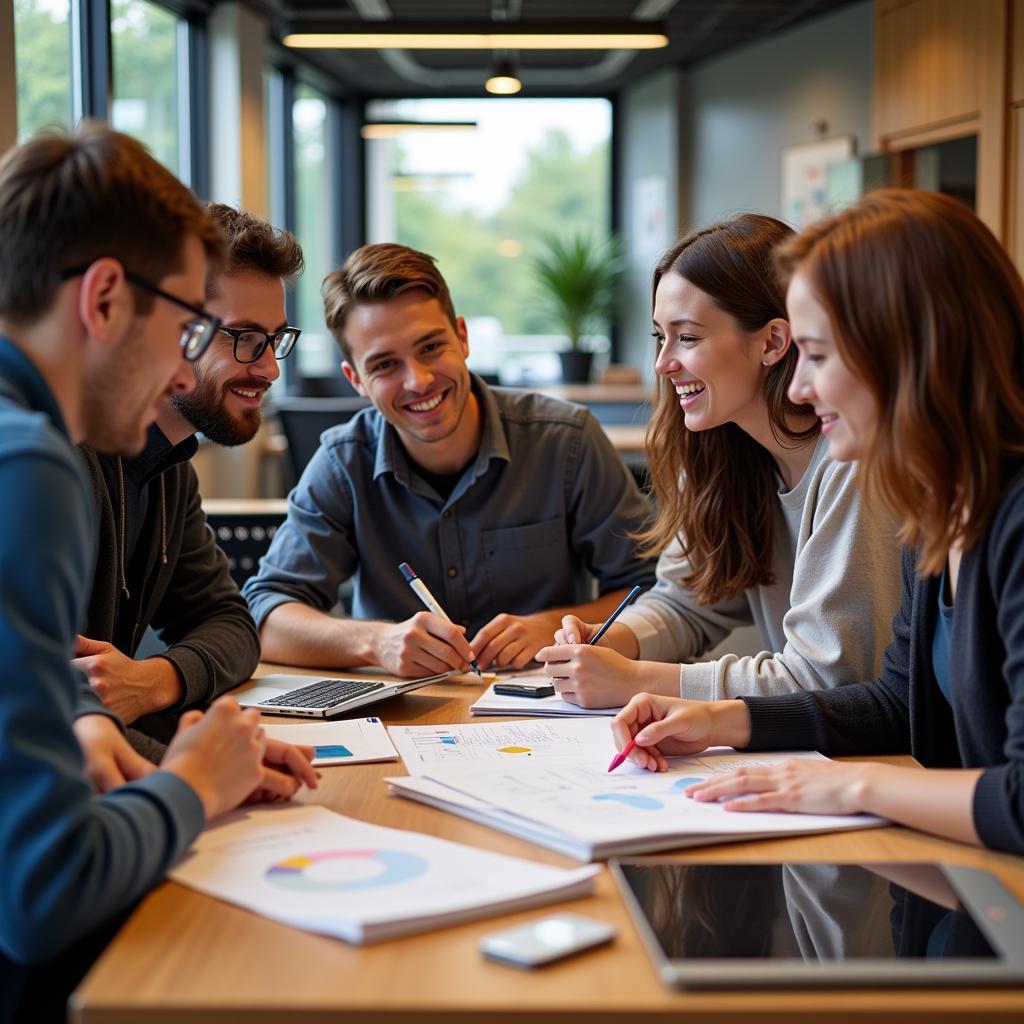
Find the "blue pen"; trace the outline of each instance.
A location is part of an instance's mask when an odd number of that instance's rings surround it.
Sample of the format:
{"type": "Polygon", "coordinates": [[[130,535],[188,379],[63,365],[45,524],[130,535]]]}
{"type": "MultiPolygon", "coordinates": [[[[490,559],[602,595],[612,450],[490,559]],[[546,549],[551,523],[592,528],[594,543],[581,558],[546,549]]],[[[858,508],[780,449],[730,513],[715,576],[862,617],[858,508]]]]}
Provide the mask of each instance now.
{"type": "Polygon", "coordinates": [[[640,586],[636,584],[607,619],[589,642],[590,646],[596,644],[615,621],[620,614],[642,590],[640,586]]]}
{"type": "MultiPolygon", "coordinates": [[[[399,567],[406,580],[425,606],[435,614],[446,621],[452,621],[413,569],[407,562],[402,562],[399,567]]],[[[470,661],[471,668],[478,677],[483,677],[475,658],[470,661]]]]}

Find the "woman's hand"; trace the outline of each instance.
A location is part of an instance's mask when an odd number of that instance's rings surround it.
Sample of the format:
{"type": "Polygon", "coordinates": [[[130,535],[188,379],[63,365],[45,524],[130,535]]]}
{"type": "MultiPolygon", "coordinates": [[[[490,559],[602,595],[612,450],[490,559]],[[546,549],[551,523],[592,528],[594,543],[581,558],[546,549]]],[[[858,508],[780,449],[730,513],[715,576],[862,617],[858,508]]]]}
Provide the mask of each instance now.
{"type": "Polygon", "coordinates": [[[877,766],[861,763],[824,762],[817,760],[791,759],[776,765],[739,768],[693,785],[686,790],[687,795],[698,801],[724,800],[728,811],[777,811],[811,814],[856,814],[865,810],[865,795],[870,774],[877,766]]]}
{"type": "Polygon", "coordinates": [[[618,750],[622,751],[633,738],[637,741],[628,758],[637,765],[651,771],[667,771],[667,757],[691,755],[715,745],[742,746],[749,742],[750,724],[746,705],[741,701],[704,702],[642,693],[634,697],[612,721],[612,732],[618,750]]]}

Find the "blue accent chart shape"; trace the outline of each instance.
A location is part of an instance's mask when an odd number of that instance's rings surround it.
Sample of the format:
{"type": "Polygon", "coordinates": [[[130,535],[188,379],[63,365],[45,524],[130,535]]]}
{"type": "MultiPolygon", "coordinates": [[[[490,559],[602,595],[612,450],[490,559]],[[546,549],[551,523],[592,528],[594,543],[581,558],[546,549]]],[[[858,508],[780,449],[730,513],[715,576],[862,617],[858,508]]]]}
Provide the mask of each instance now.
{"type": "Polygon", "coordinates": [[[664,806],[662,802],[654,798],[645,795],[632,793],[613,792],[593,794],[593,800],[617,802],[625,806],[640,810],[659,810],[664,806]]]}
{"type": "Polygon", "coordinates": [[[358,849],[354,850],[332,850],[294,856],[273,865],[266,872],[267,881],[282,888],[310,892],[326,892],[388,887],[400,884],[424,874],[429,868],[429,862],[418,855],[404,851],[384,849],[377,850],[358,849]]]}
{"type": "Polygon", "coordinates": [[[343,745],[338,744],[336,745],[318,745],[314,747],[316,758],[341,757],[349,757],[353,756],[351,751],[343,745]]]}
{"type": "Polygon", "coordinates": [[[680,794],[684,792],[687,787],[705,780],[701,777],[684,777],[675,781],[667,792],[680,794]]]}

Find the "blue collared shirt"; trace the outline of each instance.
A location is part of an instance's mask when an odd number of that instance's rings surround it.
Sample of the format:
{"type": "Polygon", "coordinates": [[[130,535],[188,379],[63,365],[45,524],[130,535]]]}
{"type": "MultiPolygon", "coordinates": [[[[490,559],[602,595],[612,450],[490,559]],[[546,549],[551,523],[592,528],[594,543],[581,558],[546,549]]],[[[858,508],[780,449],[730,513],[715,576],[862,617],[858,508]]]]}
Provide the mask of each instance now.
{"type": "Polygon", "coordinates": [[[354,580],[354,618],[402,621],[423,608],[397,568],[405,560],[412,565],[453,621],[465,625],[470,638],[499,612],[522,614],[590,600],[596,580],[598,594],[653,581],[654,561],[637,558],[631,534],[642,526],[651,509],[594,417],[585,408],[528,392],[490,387],[473,378],[484,422],[480,447],[446,499],[436,492],[408,457],[395,429],[374,409],[364,410],[348,423],[328,430],[289,499],[288,515],[254,577],[242,589],[258,625],[281,603],[300,602],[326,612],[335,605],[341,582],[354,580]]]}

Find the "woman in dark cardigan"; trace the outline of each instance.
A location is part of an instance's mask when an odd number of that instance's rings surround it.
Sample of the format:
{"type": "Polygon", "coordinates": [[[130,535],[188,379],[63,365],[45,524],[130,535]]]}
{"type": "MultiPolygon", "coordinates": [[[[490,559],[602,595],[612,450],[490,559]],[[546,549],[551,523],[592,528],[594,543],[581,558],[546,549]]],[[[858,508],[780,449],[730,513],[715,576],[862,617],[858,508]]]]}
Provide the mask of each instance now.
{"type": "Polygon", "coordinates": [[[845,212],[812,226],[778,250],[778,266],[788,281],[787,305],[800,360],[790,392],[795,401],[813,403],[835,459],[860,460],[865,499],[895,513],[904,545],[903,598],[879,679],[826,691],[705,703],[639,694],[612,725],[620,749],[635,736],[634,762],[652,770],[665,769],[665,757],[721,744],[752,750],[813,748],[829,755],[912,753],[926,770],[877,764],[788,762],[776,767],[743,769],[691,787],[689,796],[703,801],[729,797],[729,811],[868,812],[949,838],[1024,853],[1024,282],[1001,246],[979,219],[958,201],[935,193],[889,190],[870,194],[845,212]]]}

